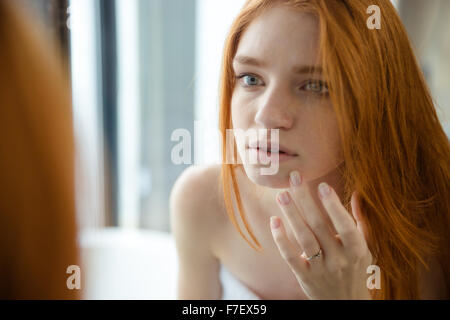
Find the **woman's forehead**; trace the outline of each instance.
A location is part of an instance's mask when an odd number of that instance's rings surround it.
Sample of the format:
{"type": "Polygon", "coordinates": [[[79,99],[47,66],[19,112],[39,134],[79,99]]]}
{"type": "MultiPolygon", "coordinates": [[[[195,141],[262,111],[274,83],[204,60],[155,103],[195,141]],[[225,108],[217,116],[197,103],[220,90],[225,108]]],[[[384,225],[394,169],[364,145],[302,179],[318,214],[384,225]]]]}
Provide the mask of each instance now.
{"type": "MultiPolygon", "coordinates": [[[[304,65],[314,65],[317,60],[319,34],[317,18],[313,15],[309,13],[297,11],[281,6],[277,6],[269,9],[252,21],[243,34],[240,40],[235,57],[250,57],[262,64],[260,67],[266,67],[275,61],[282,61],[284,65],[290,65],[289,69],[304,65]]],[[[234,65],[237,65],[242,59],[235,59],[234,65]]]]}

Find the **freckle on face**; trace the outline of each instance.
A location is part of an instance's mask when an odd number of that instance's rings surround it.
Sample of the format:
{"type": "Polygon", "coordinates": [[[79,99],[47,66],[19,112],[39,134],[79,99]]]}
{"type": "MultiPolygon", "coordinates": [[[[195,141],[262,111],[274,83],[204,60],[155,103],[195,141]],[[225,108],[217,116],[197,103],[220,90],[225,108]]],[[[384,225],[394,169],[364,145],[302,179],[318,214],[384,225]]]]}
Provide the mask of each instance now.
{"type": "Polygon", "coordinates": [[[240,40],[236,55],[253,57],[267,64],[263,67],[258,67],[234,63],[236,73],[248,73],[256,75],[264,85],[249,90],[237,84],[234,89],[231,103],[233,128],[247,130],[251,128],[260,129],[280,128],[280,142],[300,155],[294,162],[280,165],[279,175],[262,177],[253,172],[255,168],[244,165],[247,175],[253,175],[255,180],[269,186],[279,180],[281,176],[287,176],[290,169],[301,168],[307,178],[313,179],[334,168],[340,155],[340,143],[337,122],[329,99],[321,100],[305,94],[299,95],[292,85],[299,81],[307,80],[305,76],[294,78],[291,73],[292,66],[301,65],[315,65],[318,57],[317,45],[318,41],[318,21],[311,14],[295,11],[278,5],[260,16],[249,25],[240,40]]]}

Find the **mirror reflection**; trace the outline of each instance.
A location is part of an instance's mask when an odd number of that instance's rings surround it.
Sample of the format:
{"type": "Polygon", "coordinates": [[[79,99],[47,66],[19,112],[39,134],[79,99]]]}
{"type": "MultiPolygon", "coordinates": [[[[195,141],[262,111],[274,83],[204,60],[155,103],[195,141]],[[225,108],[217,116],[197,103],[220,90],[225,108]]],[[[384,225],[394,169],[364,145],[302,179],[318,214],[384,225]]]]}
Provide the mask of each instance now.
{"type": "Polygon", "coordinates": [[[450,75],[449,0],[391,0],[331,1],[319,0],[94,0],[5,0],[0,2],[0,210],[1,240],[0,299],[18,299],[319,300],[350,299],[449,299],[449,200],[450,75]]]}

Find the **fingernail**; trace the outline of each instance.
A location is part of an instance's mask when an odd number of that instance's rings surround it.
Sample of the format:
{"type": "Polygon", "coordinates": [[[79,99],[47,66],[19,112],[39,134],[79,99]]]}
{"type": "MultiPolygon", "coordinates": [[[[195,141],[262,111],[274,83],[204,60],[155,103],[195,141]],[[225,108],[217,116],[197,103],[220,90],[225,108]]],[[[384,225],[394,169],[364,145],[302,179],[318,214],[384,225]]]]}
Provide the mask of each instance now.
{"type": "Polygon", "coordinates": [[[290,179],[293,186],[299,186],[301,183],[301,178],[300,174],[296,171],[292,171],[290,174],[290,179]]]}
{"type": "Polygon", "coordinates": [[[270,223],[272,228],[275,229],[276,229],[280,226],[280,222],[278,218],[277,220],[277,218],[272,216],[270,219],[270,223]]]}
{"type": "Polygon", "coordinates": [[[281,193],[280,193],[277,198],[278,198],[279,203],[282,205],[288,205],[290,201],[289,197],[287,193],[289,192],[286,191],[281,193]]]}
{"type": "Polygon", "coordinates": [[[319,184],[319,191],[321,196],[324,197],[328,196],[331,192],[331,191],[330,187],[325,183],[323,182],[319,184]]]}

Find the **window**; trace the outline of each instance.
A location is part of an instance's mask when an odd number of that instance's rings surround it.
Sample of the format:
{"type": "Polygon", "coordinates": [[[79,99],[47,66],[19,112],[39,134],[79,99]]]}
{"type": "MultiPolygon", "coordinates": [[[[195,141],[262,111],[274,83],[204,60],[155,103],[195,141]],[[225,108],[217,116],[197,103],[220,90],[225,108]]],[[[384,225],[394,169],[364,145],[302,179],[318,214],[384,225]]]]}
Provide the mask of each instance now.
{"type": "MultiPolygon", "coordinates": [[[[71,37],[74,102],[80,153],[80,175],[85,178],[80,184],[80,210],[86,224],[92,226],[110,225],[134,228],[138,227],[169,231],[169,198],[171,189],[177,177],[189,165],[176,165],[171,162],[171,149],[176,143],[170,140],[173,130],[181,128],[188,129],[194,139],[201,137],[205,131],[194,132],[194,123],[205,124],[202,129],[217,131],[218,93],[219,72],[223,45],[227,28],[244,1],[234,0],[226,3],[204,0],[190,1],[170,0],[125,0],[108,1],[72,0],[70,4],[71,20],[71,37]]],[[[218,158],[219,148],[213,150],[197,150],[195,163],[206,163],[218,158]]]]}

